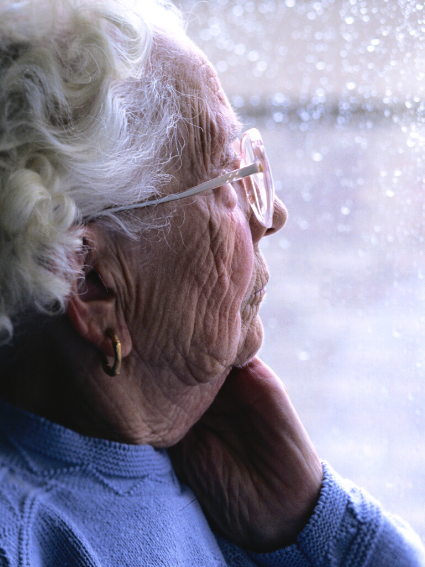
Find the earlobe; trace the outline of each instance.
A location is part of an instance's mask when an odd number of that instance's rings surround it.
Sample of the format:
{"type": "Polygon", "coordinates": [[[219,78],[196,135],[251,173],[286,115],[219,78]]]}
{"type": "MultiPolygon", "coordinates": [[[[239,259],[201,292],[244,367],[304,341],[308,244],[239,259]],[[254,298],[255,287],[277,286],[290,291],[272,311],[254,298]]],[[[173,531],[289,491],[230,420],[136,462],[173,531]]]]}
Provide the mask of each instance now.
{"type": "Polygon", "coordinates": [[[113,377],[120,374],[122,358],[121,349],[121,343],[116,334],[111,330],[107,330],[106,335],[111,339],[112,343],[114,352],[114,361],[112,365],[110,365],[104,356],[102,363],[102,367],[105,373],[110,376],[113,377]]]}
{"type": "Polygon", "coordinates": [[[105,282],[110,283],[114,281],[112,274],[116,274],[117,268],[111,265],[111,255],[104,252],[102,232],[85,227],[90,234],[86,240],[89,244],[86,248],[86,253],[81,257],[82,271],[84,278],[80,278],[75,284],[73,292],[68,302],[67,314],[74,328],[80,336],[91,343],[105,354],[114,357],[114,351],[110,336],[110,329],[116,334],[121,342],[122,356],[127,356],[132,348],[132,342],[129,330],[118,301],[114,286],[108,287],[105,282]]]}
{"type": "Polygon", "coordinates": [[[84,296],[77,289],[68,302],[67,313],[70,320],[79,335],[93,344],[99,349],[106,354],[112,354],[112,350],[110,347],[110,342],[105,333],[107,325],[104,321],[111,317],[107,315],[111,308],[110,301],[97,301],[84,296]]]}

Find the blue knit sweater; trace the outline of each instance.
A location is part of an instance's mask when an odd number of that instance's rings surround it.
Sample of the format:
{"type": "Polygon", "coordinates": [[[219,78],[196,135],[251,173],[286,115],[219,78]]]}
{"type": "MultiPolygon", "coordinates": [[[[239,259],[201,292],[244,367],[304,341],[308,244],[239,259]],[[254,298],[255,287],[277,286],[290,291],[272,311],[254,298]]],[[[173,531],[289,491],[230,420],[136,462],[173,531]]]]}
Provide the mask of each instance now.
{"type": "Polygon", "coordinates": [[[272,553],[258,554],[244,550],[212,532],[193,493],[176,478],[167,453],[148,446],[125,445],[86,437],[13,407],[0,401],[0,567],[7,567],[61,567],[226,566],[279,566],[283,567],[332,566],[408,567],[425,566],[425,551],[415,533],[399,520],[384,514],[378,503],[359,489],[338,477],[327,465],[320,500],[309,523],[299,536],[296,544],[272,553]]]}

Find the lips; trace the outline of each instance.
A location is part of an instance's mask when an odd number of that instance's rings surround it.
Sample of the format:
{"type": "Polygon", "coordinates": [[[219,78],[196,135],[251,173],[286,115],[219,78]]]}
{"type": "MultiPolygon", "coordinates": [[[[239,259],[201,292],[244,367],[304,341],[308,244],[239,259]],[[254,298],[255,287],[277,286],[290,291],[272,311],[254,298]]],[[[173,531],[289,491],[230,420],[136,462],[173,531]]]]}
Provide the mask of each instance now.
{"type": "Polygon", "coordinates": [[[257,282],[252,293],[250,294],[249,299],[249,303],[252,305],[259,304],[265,296],[266,292],[266,286],[268,282],[269,277],[267,273],[262,274],[261,281],[257,282]]]}
{"type": "Polygon", "coordinates": [[[250,297],[250,299],[249,303],[252,305],[256,305],[260,303],[264,297],[266,293],[266,288],[264,287],[253,293],[250,297]]]}

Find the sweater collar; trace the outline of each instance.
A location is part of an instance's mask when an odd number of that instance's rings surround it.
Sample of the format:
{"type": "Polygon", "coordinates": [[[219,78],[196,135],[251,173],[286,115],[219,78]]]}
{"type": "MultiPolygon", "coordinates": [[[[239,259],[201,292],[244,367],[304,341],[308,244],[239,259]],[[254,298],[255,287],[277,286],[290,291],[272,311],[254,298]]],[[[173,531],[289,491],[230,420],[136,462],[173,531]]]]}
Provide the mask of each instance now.
{"type": "Polygon", "coordinates": [[[48,463],[49,471],[68,469],[76,467],[94,469],[103,474],[128,478],[139,478],[146,475],[167,475],[173,470],[166,450],[158,450],[148,445],[130,445],[81,435],[69,429],[38,416],[34,415],[0,400],[0,437],[4,437],[7,444],[12,446],[18,460],[24,460],[31,469],[34,462],[45,467],[48,463]]]}

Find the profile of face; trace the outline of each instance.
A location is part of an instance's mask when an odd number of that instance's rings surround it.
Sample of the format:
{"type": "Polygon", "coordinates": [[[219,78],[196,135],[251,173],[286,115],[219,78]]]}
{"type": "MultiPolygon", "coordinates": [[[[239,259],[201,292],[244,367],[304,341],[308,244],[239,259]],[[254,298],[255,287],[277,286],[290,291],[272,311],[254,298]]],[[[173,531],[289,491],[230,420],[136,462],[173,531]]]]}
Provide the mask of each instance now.
{"type": "MultiPolygon", "coordinates": [[[[132,355],[158,371],[166,367],[187,384],[205,383],[217,379],[228,367],[243,365],[255,355],[262,343],[262,327],[259,315],[259,309],[268,279],[267,269],[259,249],[260,238],[278,231],[284,224],[287,217],[285,206],[276,198],[273,224],[270,229],[264,228],[255,217],[247,203],[242,185],[226,185],[209,193],[181,200],[177,205],[170,203],[159,205],[173,211],[169,228],[164,238],[152,240],[148,238],[126,248],[125,255],[128,294],[125,309],[133,346],[132,355]]],[[[238,156],[234,149],[240,126],[221,88],[216,73],[203,54],[191,42],[173,50],[172,62],[162,61],[162,66],[176,77],[176,88],[203,95],[190,97],[187,105],[182,166],[174,172],[174,180],[168,189],[170,193],[179,192],[239,166],[238,156]]]]}

